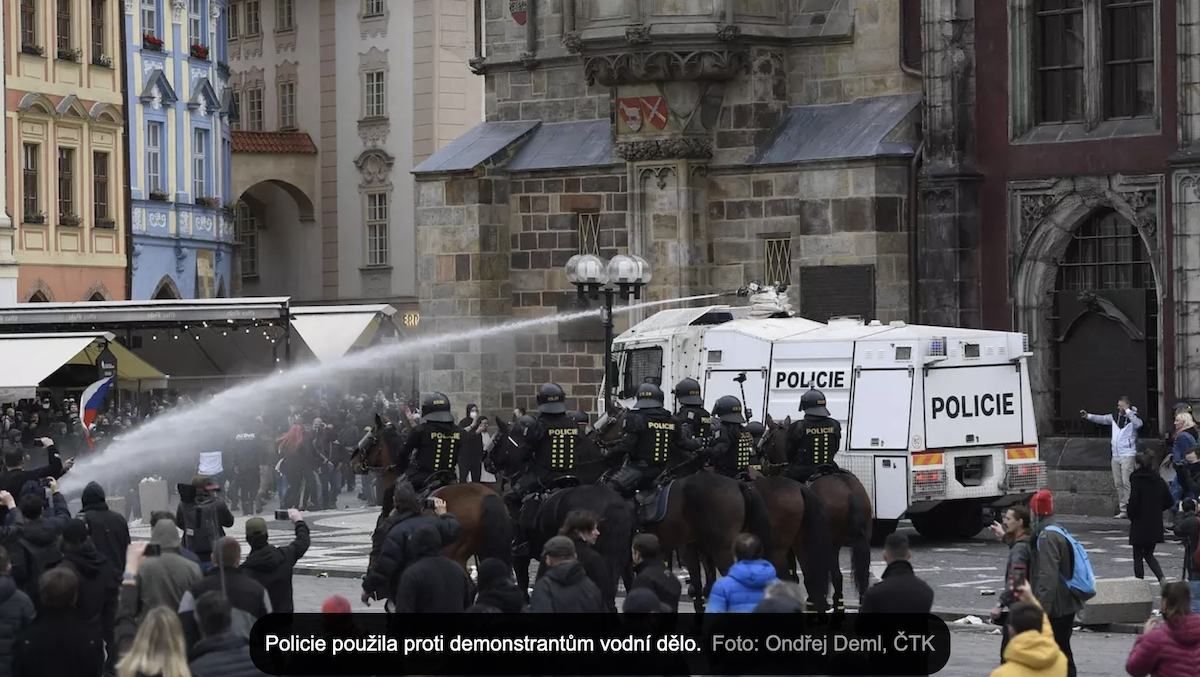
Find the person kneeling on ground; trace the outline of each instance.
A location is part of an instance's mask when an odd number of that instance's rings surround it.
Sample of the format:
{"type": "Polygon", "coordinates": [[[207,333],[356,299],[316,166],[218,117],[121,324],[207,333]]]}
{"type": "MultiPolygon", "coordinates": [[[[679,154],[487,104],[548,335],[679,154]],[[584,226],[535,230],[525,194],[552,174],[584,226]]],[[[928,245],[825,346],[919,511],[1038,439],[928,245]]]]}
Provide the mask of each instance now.
{"type": "Polygon", "coordinates": [[[1068,669],[1068,660],[1056,642],[1050,622],[1027,581],[1017,591],[1016,597],[1020,601],[1010,607],[1008,617],[1008,633],[1011,638],[1004,652],[1004,663],[991,673],[991,677],[1066,677],[1068,669]]]}

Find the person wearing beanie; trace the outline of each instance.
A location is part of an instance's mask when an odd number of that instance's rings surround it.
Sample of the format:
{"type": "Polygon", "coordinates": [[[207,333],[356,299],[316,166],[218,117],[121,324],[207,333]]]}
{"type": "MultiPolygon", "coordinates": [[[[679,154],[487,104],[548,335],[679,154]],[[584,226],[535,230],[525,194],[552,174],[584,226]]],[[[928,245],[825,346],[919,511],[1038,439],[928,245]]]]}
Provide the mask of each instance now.
{"type": "Polygon", "coordinates": [[[251,549],[240,568],[266,588],[275,612],[288,613],[293,612],[293,571],[298,560],[303,557],[310,545],[310,532],[299,510],[291,509],[287,513],[294,526],[294,540],[281,548],[269,544],[267,524],[262,518],[254,517],[246,521],[246,539],[251,549]]]}
{"type": "Polygon", "coordinates": [[[182,555],[180,531],[172,519],[164,518],[155,522],[151,529],[150,547],[145,558],[137,569],[136,578],[139,595],[138,614],[141,618],[152,608],[164,606],[176,611],[184,594],[200,581],[202,574],[199,565],[182,555]]]}
{"type": "Polygon", "coordinates": [[[124,571],[126,552],[131,542],[127,521],[123,516],[111,510],[106,501],[106,495],[101,485],[93,481],[88,483],[83,491],[81,499],[82,505],[79,518],[86,522],[92,541],[97,549],[117,572],[124,571]]]}
{"type": "Polygon", "coordinates": [[[546,541],[542,553],[546,569],[544,574],[534,585],[530,601],[530,611],[536,613],[602,613],[608,611],[599,589],[586,575],[583,566],[577,561],[575,546],[571,539],[565,536],[555,536],[546,541]]]}
{"type": "Polygon", "coordinates": [[[1031,538],[1032,550],[1030,577],[1032,591],[1041,605],[1049,619],[1055,640],[1068,661],[1068,677],[1076,677],[1076,667],[1070,644],[1075,615],[1084,604],[1066,584],[1072,574],[1074,552],[1070,542],[1061,534],[1054,531],[1047,531],[1047,527],[1055,525],[1053,495],[1048,489],[1041,489],[1034,494],[1030,502],[1030,510],[1034,518],[1034,530],[1031,538]]]}
{"type": "Polygon", "coordinates": [[[91,539],[87,524],[79,519],[71,519],[63,531],[62,540],[63,562],[59,565],[71,569],[78,577],[78,591],[76,610],[94,638],[104,641],[109,648],[109,667],[115,666],[116,652],[113,636],[120,578],[118,572],[98,550],[91,539]]]}
{"type": "Polygon", "coordinates": [[[476,605],[491,607],[500,612],[507,613],[518,613],[524,611],[526,607],[523,591],[516,584],[512,567],[498,558],[487,558],[480,563],[478,571],[478,593],[475,600],[476,605]]]}

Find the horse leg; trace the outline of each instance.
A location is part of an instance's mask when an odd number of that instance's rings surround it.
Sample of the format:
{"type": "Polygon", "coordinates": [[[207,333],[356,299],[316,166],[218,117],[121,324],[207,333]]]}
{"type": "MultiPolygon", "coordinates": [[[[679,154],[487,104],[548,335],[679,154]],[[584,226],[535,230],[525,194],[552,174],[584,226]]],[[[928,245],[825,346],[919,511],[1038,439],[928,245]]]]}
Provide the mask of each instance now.
{"type": "Polygon", "coordinates": [[[529,590],[530,586],[529,575],[529,571],[532,557],[527,556],[514,557],[514,573],[516,582],[521,591],[526,602],[529,602],[529,590]]]}
{"type": "Polygon", "coordinates": [[[706,591],[704,585],[704,579],[699,551],[695,547],[685,546],[680,554],[682,562],[686,569],[689,577],[688,586],[688,596],[692,599],[695,611],[700,614],[703,610],[706,591]]]}
{"type": "Polygon", "coordinates": [[[834,613],[844,613],[845,610],[843,592],[843,587],[844,579],[840,567],[840,544],[834,552],[834,557],[830,567],[830,577],[833,589],[833,594],[832,598],[833,606],[834,613]]]}

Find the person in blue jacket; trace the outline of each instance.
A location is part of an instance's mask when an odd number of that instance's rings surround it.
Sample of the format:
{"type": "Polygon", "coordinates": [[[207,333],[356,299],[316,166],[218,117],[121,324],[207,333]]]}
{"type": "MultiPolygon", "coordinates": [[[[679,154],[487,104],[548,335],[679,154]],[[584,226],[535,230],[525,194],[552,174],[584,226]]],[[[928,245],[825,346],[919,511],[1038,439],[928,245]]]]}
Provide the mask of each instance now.
{"type": "Polygon", "coordinates": [[[717,580],[712,589],[706,610],[710,612],[736,612],[743,613],[752,612],[758,603],[763,599],[766,588],[778,580],[774,565],[764,559],[763,545],[757,537],[748,533],[738,535],[734,545],[735,563],[729,570],[727,575],[717,580]]]}

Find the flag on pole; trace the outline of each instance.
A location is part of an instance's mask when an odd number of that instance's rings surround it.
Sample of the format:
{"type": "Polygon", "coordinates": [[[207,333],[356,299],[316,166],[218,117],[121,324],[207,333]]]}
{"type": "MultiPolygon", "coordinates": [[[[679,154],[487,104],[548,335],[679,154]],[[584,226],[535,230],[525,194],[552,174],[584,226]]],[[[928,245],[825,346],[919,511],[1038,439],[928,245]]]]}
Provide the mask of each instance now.
{"type": "Polygon", "coordinates": [[[91,384],[82,393],[79,404],[84,435],[89,448],[95,448],[90,434],[107,394],[113,382],[113,377],[106,377],[91,384]]]}

